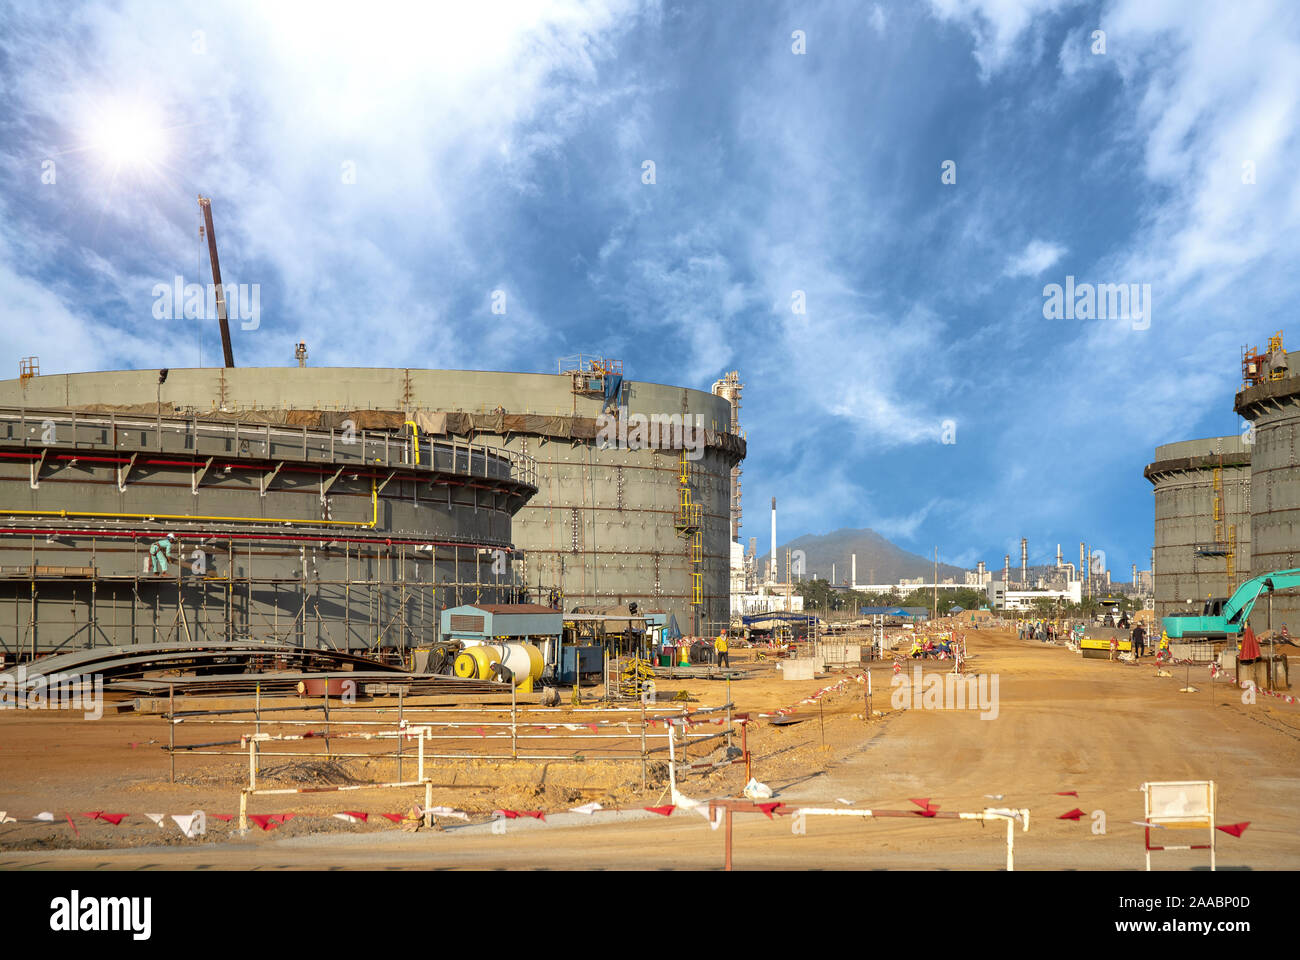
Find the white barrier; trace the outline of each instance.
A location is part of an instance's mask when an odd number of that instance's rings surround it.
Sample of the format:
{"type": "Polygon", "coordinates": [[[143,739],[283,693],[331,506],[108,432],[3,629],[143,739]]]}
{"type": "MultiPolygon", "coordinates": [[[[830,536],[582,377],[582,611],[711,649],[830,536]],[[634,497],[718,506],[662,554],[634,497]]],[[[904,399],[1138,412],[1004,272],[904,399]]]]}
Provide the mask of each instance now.
{"type": "MultiPolygon", "coordinates": [[[[993,820],[1007,820],[1007,871],[1014,871],[1014,828],[1017,821],[1021,821],[1024,832],[1029,830],[1030,809],[989,809],[976,813],[939,811],[930,809],[923,811],[923,815],[929,818],[972,820],[984,821],[993,820]]],[[[802,834],[806,828],[802,819],[808,816],[849,816],[863,818],[890,817],[916,817],[919,811],[880,810],[837,808],[812,808],[798,807],[791,812],[793,817],[792,832],[802,834]]]]}

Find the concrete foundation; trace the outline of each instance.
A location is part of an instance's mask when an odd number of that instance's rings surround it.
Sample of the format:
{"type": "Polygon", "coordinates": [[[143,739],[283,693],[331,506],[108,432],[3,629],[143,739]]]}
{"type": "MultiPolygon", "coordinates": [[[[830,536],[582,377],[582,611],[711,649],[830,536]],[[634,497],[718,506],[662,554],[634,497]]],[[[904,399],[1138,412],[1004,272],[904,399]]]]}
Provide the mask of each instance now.
{"type": "Polygon", "coordinates": [[[816,671],[816,661],[811,658],[792,658],[779,662],[778,667],[782,673],[782,679],[789,681],[814,679],[816,671]]]}

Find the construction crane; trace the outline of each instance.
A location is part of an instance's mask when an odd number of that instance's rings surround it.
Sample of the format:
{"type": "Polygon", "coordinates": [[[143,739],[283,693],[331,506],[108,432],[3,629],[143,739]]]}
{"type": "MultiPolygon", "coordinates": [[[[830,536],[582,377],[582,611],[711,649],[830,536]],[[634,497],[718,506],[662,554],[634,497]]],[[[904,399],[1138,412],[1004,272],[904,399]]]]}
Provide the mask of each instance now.
{"type": "Polygon", "coordinates": [[[226,304],[222,282],[212,217],[210,199],[199,195],[198,200],[204,219],[204,228],[208,245],[215,293],[215,299],[221,335],[225,367],[231,368],[235,366],[226,304]]]}

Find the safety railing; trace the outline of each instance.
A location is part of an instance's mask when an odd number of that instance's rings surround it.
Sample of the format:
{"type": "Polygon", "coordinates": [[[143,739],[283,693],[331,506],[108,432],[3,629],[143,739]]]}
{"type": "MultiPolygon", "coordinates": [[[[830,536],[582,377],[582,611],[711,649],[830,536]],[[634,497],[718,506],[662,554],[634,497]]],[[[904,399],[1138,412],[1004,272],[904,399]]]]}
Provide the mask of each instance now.
{"type": "Polygon", "coordinates": [[[537,469],[534,457],[486,444],[421,438],[417,465],[414,437],[401,431],[357,429],[349,420],[337,428],[313,428],[250,422],[205,420],[197,417],[157,416],[0,407],[0,447],[82,449],[90,452],[108,450],[124,453],[159,453],[198,458],[223,457],[324,464],[393,467],[537,485],[537,469]]]}
{"type": "Polygon", "coordinates": [[[434,706],[408,704],[403,697],[393,704],[355,703],[285,704],[283,699],[259,698],[253,706],[203,710],[170,709],[159,717],[170,728],[162,750],[168,754],[171,781],[175,783],[177,758],[249,756],[250,785],[256,787],[262,757],[302,761],[385,760],[396,765],[396,784],[415,785],[403,776],[411,755],[404,741],[418,737],[421,781],[429,761],[526,762],[640,762],[643,784],[648,781],[649,765],[660,757],[669,761],[676,777],[734,762],[748,763],[747,736],[740,758],[727,751],[719,762],[705,759],[721,745],[729,747],[736,731],[732,704],[694,709],[654,704],[553,708],[517,704],[512,696],[510,705],[434,706]],[[224,736],[215,731],[204,739],[178,744],[176,731],[232,726],[245,728],[236,735],[224,736]],[[389,742],[378,750],[366,748],[373,741],[389,742]],[[701,754],[701,745],[712,744],[701,754]]]}

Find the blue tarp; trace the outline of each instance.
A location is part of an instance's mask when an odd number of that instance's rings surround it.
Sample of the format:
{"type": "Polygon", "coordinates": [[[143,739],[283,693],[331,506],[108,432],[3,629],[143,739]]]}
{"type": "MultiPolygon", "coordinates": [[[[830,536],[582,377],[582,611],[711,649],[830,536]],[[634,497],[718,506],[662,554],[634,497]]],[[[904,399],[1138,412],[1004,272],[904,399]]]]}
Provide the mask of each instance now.
{"type": "Polygon", "coordinates": [[[675,615],[671,614],[662,634],[664,641],[680,639],[683,635],[676,620],[675,615]]]}
{"type": "Polygon", "coordinates": [[[929,610],[925,608],[912,608],[881,606],[865,606],[859,608],[859,616],[881,615],[904,618],[923,619],[929,619],[929,610]]]}
{"type": "Polygon", "coordinates": [[[622,374],[615,374],[609,373],[604,375],[604,407],[607,408],[611,405],[617,406],[621,391],[622,378],[622,374]]]}
{"type": "Polygon", "coordinates": [[[747,626],[755,623],[772,620],[781,620],[795,622],[811,622],[818,618],[813,614],[794,612],[770,612],[742,616],[742,622],[747,626]]]}

